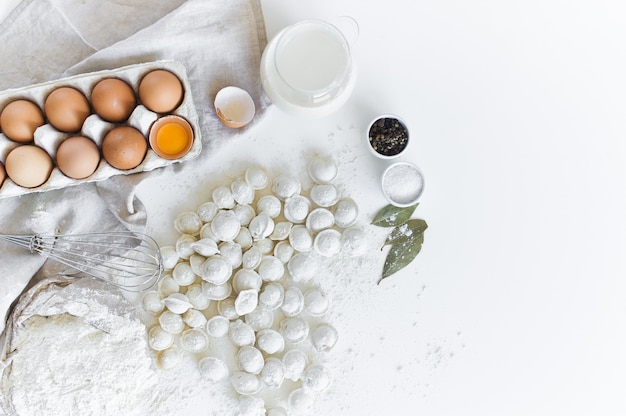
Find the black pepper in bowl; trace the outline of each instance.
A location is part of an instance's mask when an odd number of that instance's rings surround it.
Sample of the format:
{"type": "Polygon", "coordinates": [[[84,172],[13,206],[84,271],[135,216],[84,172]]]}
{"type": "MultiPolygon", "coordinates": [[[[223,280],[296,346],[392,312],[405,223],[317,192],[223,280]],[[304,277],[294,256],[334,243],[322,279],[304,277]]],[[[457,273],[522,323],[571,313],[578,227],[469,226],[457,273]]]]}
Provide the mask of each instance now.
{"type": "Polygon", "coordinates": [[[407,147],[409,136],[407,127],[398,119],[393,117],[382,117],[373,122],[369,129],[368,136],[370,145],[375,152],[383,156],[391,157],[396,156],[402,152],[407,147]]]}

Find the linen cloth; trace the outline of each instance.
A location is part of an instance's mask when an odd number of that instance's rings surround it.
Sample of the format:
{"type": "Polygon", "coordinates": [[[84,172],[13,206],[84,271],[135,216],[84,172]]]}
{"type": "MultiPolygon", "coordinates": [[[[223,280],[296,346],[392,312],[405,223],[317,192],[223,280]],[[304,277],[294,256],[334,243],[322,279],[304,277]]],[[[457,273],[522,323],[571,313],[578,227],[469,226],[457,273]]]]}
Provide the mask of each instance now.
{"type": "MultiPolygon", "coordinates": [[[[185,65],[199,119],[203,149],[197,158],[145,173],[117,176],[104,181],[0,200],[0,234],[71,233],[128,229],[140,232],[146,225],[146,210],[134,193],[135,188],[147,175],[162,175],[181,169],[197,169],[208,160],[218,147],[235,139],[261,119],[269,103],[262,91],[259,75],[260,57],[267,41],[260,0],[23,0],[0,26],[0,90],[25,86],[76,74],[159,60],[176,60],[185,65]],[[235,85],[248,91],[254,99],[257,111],[254,121],[245,129],[233,130],[225,127],[217,120],[212,102],[218,90],[229,85],[235,85]]],[[[68,272],[56,264],[0,241],[0,331],[3,331],[11,305],[25,289],[47,275],[68,272]]]]}

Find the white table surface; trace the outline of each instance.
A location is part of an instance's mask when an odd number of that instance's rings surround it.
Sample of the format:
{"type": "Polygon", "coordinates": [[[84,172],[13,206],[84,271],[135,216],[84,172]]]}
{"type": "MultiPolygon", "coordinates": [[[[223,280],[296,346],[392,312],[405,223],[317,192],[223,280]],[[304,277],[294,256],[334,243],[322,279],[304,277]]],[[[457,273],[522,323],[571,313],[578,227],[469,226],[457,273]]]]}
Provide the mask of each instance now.
{"type": "MultiPolygon", "coordinates": [[[[360,74],[352,99],[336,114],[319,121],[301,120],[271,109],[265,120],[240,141],[245,144],[223,147],[206,175],[216,175],[249,162],[287,164],[303,152],[336,149],[355,156],[341,168],[366,220],[385,204],[376,177],[385,165],[368,154],[359,138],[368,121],[378,113],[396,113],[408,121],[415,142],[407,159],[417,163],[426,174],[427,188],[416,214],[429,223],[424,250],[410,267],[392,277],[376,296],[363,296],[364,310],[375,310],[364,318],[356,313],[347,317],[360,353],[354,356],[354,371],[335,383],[341,403],[323,403],[319,414],[374,415],[626,415],[626,129],[624,121],[626,114],[626,3],[616,0],[531,0],[523,2],[445,0],[436,2],[329,0],[304,1],[262,0],[269,38],[286,25],[307,18],[333,19],[344,14],[356,18],[362,31],[353,49],[360,74]]],[[[196,206],[201,197],[191,178],[179,177],[175,183],[147,183],[138,191],[148,208],[149,227],[160,241],[172,241],[175,235],[168,228],[176,213],[196,206]]],[[[19,1],[2,0],[0,14],[3,19],[19,1]]]]}

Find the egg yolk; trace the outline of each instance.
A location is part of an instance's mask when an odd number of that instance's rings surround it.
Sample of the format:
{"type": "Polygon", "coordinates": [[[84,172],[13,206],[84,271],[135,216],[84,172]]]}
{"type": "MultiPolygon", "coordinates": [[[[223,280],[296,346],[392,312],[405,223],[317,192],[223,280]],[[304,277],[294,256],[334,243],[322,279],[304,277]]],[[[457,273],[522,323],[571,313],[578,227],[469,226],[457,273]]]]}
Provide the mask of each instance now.
{"type": "Polygon", "coordinates": [[[187,147],[189,138],[188,139],[187,133],[184,127],[178,124],[170,123],[162,126],[158,131],[156,141],[157,147],[164,153],[173,155],[184,151],[187,147]]]}

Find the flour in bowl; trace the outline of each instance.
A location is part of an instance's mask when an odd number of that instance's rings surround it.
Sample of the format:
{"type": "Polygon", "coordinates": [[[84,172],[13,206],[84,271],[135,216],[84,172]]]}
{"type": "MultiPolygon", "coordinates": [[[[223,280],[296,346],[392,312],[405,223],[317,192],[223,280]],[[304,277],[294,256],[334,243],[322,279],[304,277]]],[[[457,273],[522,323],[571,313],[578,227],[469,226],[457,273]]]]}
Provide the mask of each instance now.
{"type": "Polygon", "coordinates": [[[5,367],[2,376],[2,408],[11,415],[146,415],[158,405],[158,374],[148,350],[144,326],[134,313],[132,308],[116,290],[90,279],[80,279],[73,281],[43,282],[21,298],[11,318],[3,363],[5,367]]]}

